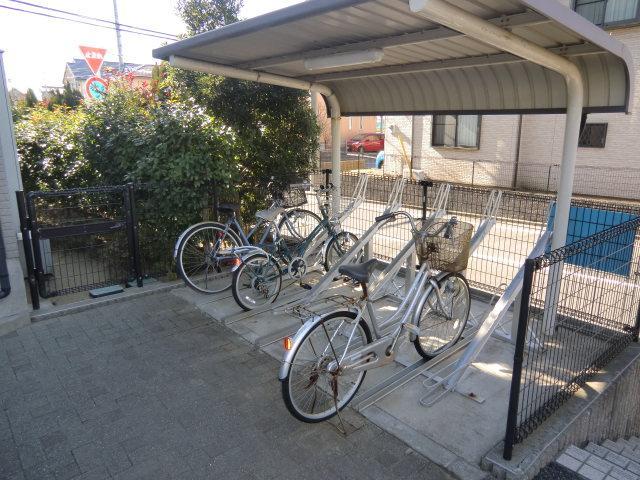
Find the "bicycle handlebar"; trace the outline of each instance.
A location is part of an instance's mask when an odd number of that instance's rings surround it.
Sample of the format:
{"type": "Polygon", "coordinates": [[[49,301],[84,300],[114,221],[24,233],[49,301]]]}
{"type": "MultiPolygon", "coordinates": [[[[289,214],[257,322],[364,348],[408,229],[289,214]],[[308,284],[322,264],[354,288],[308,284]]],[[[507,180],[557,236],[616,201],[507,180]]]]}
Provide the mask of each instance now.
{"type": "MultiPolygon", "coordinates": [[[[415,234],[419,233],[414,220],[412,216],[408,213],[403,211],[399,211],[381,215],[375,218],[376,223],[391,219],[395,220],[398,215],[406,216],[409,220],[413,233],[415,234]]],[[[431,236],[436,236],[440,234],[445,229],[444,238],[451,238],[453,234],[453,229],[458,223],[457,217],[452,217],[436,231],[428,235],[431,236]]]]}

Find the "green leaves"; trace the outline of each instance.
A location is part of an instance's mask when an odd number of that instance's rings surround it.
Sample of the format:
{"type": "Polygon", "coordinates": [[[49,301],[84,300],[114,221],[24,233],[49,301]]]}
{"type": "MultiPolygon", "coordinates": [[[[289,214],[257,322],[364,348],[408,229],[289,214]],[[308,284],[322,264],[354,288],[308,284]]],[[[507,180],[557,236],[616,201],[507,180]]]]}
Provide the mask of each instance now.
{"type": "Polygon", "coordinates": [[[84,112],[71,110],[64,107],[55,108],[51,111],[45,106],[40,104],[31,108],[15,126],[16,138],[24,187],[28,191],[73,188],[91,185],[96,181],[95,173],[84,157],[79,144],[83,133],[84,112]]]}

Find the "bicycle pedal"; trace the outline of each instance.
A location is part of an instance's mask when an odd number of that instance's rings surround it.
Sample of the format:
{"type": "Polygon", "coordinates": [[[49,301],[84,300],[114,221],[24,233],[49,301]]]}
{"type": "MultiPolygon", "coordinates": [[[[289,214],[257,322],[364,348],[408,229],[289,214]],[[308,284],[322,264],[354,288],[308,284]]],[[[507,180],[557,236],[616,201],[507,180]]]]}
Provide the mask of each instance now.
{"type": "Polygon", "coordinates": [[[306,283],[300,283],[300,287],[301,287],[306,290],[311,290],[312,288],[312,286],[306,283]]]}

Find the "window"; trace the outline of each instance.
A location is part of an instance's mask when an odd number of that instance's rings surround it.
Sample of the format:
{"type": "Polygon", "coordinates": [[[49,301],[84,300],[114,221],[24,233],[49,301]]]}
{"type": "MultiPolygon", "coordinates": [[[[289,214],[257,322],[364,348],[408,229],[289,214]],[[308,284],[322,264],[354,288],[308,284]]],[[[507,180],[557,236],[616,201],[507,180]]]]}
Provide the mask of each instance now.
{"type": "Polygon", "coordinates": [[[639,22],[639,14],[638,9],[640,5],[640,0],[575,0],[574,9],[578,13],[593,23],[599,26],[611,26],[635,23],[639,22]]]}
{"type": "Polygon", "coordinates": [[[601,148],[605,148],[606,137],[608,124],[604,123],[587,123],[582,130],[579,140],[579,147],[601,148]]]}
{"type": "Polygon", "coordinates": [[[480,115],[433,115],[432,146],[453,147],[479,148],[480,115]]]}

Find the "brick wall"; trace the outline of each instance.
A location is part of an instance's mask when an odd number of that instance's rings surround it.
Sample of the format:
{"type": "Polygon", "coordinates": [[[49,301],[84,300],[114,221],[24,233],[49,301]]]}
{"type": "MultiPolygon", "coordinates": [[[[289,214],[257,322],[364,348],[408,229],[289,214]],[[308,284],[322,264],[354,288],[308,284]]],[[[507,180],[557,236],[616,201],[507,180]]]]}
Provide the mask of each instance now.
{"type": "MultiPolygon", "coordinates": [[[[575,193],[598,194],[608,195],[612,187],[617,189],[617,195],[637,198],[640,172],[630,171],[634,169],[640,170],[640,157],[637,153],[640,147],[640,76],[636,75],[634,89],[635,95],[631,102],[631,114],[616,113],[608,114],[590,114],[586,121],[590,123],[608,123],[608,128],[605,148],[579,148],[576,164],[578,170],[574,187],[575,193]]],[[[524,115],[523,122],[520,163],[524,165],[531,164],[561,164],[564,129],[564,115],[524,115]]],[[[640,65],[640,26],[610,31],[612,35],[628,46],[636,66],[640,65]]]]}

